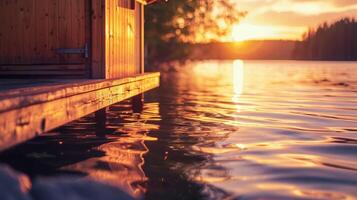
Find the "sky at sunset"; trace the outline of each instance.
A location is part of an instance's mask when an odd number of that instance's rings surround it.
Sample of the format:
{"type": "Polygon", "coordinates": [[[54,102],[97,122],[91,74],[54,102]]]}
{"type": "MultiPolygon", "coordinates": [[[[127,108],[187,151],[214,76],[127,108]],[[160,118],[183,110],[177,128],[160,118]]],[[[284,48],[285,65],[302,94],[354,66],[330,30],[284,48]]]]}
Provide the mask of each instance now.
{"type": "Polygon", "coordinates": [[[325,21],[331,22],[345,16],[348,16],[357,18],[357,0],[233,0],[237,1],[238,9],[248,12],[247,16],[243,19],[239,25],[234,26],[231,40],[239,41],[253,39],[300,39],[302,34],[310,27],[314,27],[325,21]]]}

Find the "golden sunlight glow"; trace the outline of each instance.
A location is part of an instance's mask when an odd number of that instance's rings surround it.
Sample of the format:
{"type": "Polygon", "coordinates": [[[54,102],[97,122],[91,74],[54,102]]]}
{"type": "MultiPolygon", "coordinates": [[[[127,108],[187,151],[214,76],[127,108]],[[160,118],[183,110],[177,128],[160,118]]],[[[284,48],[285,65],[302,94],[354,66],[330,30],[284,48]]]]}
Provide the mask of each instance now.
{"type": "Polygon", "coordinates": [[[256,40],[279,39],[289,39],[291,40],[300,39],[302,34],[308,29],[305,27],[294,27],[276,26],[260,25],[256,24],[252,24],[245,22],[246,23],[237,24],[233,26],[230,40],[239,42],[249,40],[256,40]]]}
{"type": "Polygon", "coordinates": [[[241,60],[235,60],[233,63],[233,83],[234,97],[233,95],[232,100],[235,104],[236,102],[237,112],[241,112],[241,105],[239,104],[239,100],[241,95],[243,92],[244,74],[244,62],[241,60]]]}
{"type": "Polygon", "coordinates": [[[332,22],[339,18],[350,16],[351,17],[357,17],[357,0],[272,0],[261,1],[257,0],[245,0],[239,2],[236,9],[247,11],[247,15],[239,21],[240,23],[232,26],[233,32],[221,40],[228,41],[263,40],[273,39],[284,40],[300,40],[303,33],[307,32],[309,27],[314,27],[324,22],[332,22]]]}
{"type": "Polygon", "coordinates": [[[274,35],[274,31],[272,28],[266,27],[257,26],[249,24],[243,23],[244,24],[239,24],[234,26],[232,30],[232,37],[233,41],[241,41],[253,39],[262,38],[266,38],[270,36],[274,35]]]}
{"type": "Polygon", "coordinates": [[[324,13],[333,13],[342,12],[350,10],[355,9],[357,8],[357,4],[340,7],[339,7],[335,5],[330,1],[314,1],[298,2],[284,1],[281,1],[277,2],[271,6],[271,10],[278,12],[292,12],[303,15],[316,15],[314,16],[320,15],[324,13]]]}
{"type": "Polygon", "coordinates": [[[233,64],[233,80],[234,94],[239,96],[240,95],[243,93],[243,89],[244,73],[244,62],[241,60],[235,60],[233,64]]]}

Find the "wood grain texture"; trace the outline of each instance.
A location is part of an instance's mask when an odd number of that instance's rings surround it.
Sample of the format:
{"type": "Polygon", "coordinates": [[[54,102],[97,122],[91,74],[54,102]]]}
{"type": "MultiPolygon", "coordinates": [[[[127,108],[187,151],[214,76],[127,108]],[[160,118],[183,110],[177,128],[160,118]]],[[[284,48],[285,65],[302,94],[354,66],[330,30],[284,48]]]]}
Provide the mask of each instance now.
{"type": "Polygon", "coordinates": [[[9,91],[8,96],[2,94],[0,102],[0,150],[3,150],[14,145],[32,138],[38,135],[103,108],[115,103],[134,96],[156,87],[159,85],[159,73],[152,73],[123,79],[105,80],[90,80],[76,84],[66,84],[49,87],[29,88],[21,91],[21,94],[14,91],[9,91]]]}
{"type": "MultiPolygon", "coordinates": [[[[43,65],[59,68],[55,65],[71,65],[76,64],[86,66],[81,73],[73,70],[73,73],[84,77],[99,78],[120,78],[141,73],[143,68],[142,59],[143,39],[143,5],[147,1],[120,0],[15,0],[0,1],[0,19],[5,19],[0,27],[0,66],[6,66],[6,70],[2,70],[1,75],[17,75],[26,74],[30,71],[35,70],[31,75],[41,74],[46,75],[46,70],[39,72],[33,68],[43,65]],[[82,54],[58,54],[55,49],[64,48],[83,48],[87,42],[91,50],[89,59],[85,59],[82,54]],[[20,65],[29,66],[27,70],[20,71],[16,69],[12,70],[8,68],[12,66],[15,68],[20,65]]],[[[49,74],[61,75],[60,71],[48,70],[49,74]]],[[[69,70],[63,72],[64,75],[70,74],[69,70]]]]}
{"type": "Polygon", "coordinates": [[[86,41],[86,26],[89,21],[86,21],[86,13],[90,13],[86,6],[86,0],[7,0],[0,3],[0,19],[2,19],[0,30],[0,65],[5,65],[9,66],[14,65],[38,65],[85,64],[86,61],[83,54],[71,54],[61,55],[55,50],[61,48],[84,48],[86,41]]]}
{"type": "Polygon", "coordinates": [[[20,71],[24,70],[39,71],[57,71],[64,70],[62,71],[69,70],[84,70],[85,66],[83,65],[53,65],[55,66],[49,65],[9,65],[11,66],[4,65],[0,65],[0,71],[20,71]]]}
{"type": "Polygon", "coordinates": [[[105,68],[106,62],[105,56],[106,52],[105,45],[105,36],[106,32],[105,21],[105,1],[99,0],[92,0],[92,14],[91,18],[92,22],[92,35],[91,42],[92,40],[91,49],[91,73],[92,73],[91,77],[94,78],[104,78],[106,77],[106,73],[105,68]]]}
{"type": "Polygon", "coordinates": [[[132,0],[105,0],[105,24],[106,28],[105,35],[105,58],[106,78],[119,78],[140,73],[140,70],[137,70],[135,61],[137,58],[135,53],[137,48],[135,35],[140,33],[136,33],[141,30],[136,29],[136,25],[137,21],[135,16],[140,13],[131,8],[132,0]]]}

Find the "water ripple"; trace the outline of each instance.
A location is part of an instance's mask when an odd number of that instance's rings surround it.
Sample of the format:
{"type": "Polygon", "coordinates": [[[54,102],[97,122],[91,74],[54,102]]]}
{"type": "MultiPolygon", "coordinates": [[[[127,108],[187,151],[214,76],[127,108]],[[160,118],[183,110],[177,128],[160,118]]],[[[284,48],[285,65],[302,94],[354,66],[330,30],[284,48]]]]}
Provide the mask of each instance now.
{"type": "Polygon", "coordinates": [[[211,61],[175,63],[176,72],[162,73],[161,88],[145,95],[146,103],[142,114],[132,113],[130,106],[127,102],[110,107],[107,128],[97,137],[94,128],[93,116],[82,119],[58,130],[56,134],[51,134],[29,142],[4,158],[16,168],[31,174],[71,173],[82,174],[121,188],[135,198],[156,199],[290,199],[306,200],[315,199],[351,200],[357,198],[357,92],[357,76],[356,63],[279,61],[211,61]]]}

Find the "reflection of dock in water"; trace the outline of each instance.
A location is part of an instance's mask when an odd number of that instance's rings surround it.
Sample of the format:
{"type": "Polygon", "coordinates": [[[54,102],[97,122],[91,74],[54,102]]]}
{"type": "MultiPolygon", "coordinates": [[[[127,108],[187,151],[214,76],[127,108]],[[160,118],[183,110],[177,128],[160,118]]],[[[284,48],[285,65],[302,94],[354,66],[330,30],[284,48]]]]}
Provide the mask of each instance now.
{"type": "Polygon", "coordinates": [[[160,120],[158,103],[146,103],[142,113],[134,113],[129,101],[125,102],[113,105],[107,109],[107,119],[103,127],[98,128],[98,124],[95,119],[94,115],[87,116],[60,128],[49,134],[40,136],[34,139],[24,143],[0,154],[0,160],[4,163],[8,164],[15,169],[29,175],[31,177],[60,175],[71,176],[75,178],[88,178],[108,184],[119,188],[135,198],[141,197],[145,194],[148,177],[143,171],[144,161],[144,156],[149,151],[145,143],[148,141],[154,141],[157,139],[146,135],[148,132],[159,128],[157,125],[150,122],[160,120]]]}
{"type": "Polygon", "coordinates": [[[156,126],[145,124],[145,112],[142,116],[138,114],[136,117],[132,117],[132,122],[126,122],[123,124],[118,123],[116,118],[121,114],[115,109],[123,109],[121,106],[113,105],[108,112],[108,121],[112,120],[111,115],[116,121],[115,125],[108,124],[107,129],[114,130],[115,133],[122,133],[119,138],[113,134],[109,134],[105,136],[110,142],[102,144],[95,148],[96,151],[103,152],[105,156],[99,157],[93,157],[61,168],[61,170],[78,171],[88,174],[89,178],[109,184],[118,187],[134,197],[140,197],[144,195],[146,191],[144,185],[148,178],[145,174],[142,168],[144,164],[144,160],[143,156],[149,151],[144,141],[151,141],[157,139],[145,135],[147,131],[157,128],[156,126]]]}
{"type": "Polygon", "coordinates": [[[0,1],[0,19],[12,19],[0,24],[0,152],[16,145],[27,141],[94,112],[100,116],[100,110],[108,106],[146,92],[159,86],[160,73],[145,73],[144,66],[144,6],[156,0],[104,0],[100,1],[74,0],[68,2],[52,0],[19,0],[15,1],[0,1]]]}
{"type": "Polygon", "coordinates": [[[144,163],[143,156],[147,151],[147,149],[142,140],[138,137],[137,141],[130,141],[130,145],[140,149],[134,150],[126,148],[124,147],[129,143],[119,138],[119,141],[107,143],[100,146],[97,149],[104,152],[105,156],[97,158],[91,158],[81,162],[62,168],[62,169],[69,170],[81,171],[87,173],[89,177],[95,180],[104,182],[118,187],[122,189],[128,193],[136,197],[141,196],[145,192],[144,188],[139,185],[146,181],[146,177],[141,167],[144,163]]]}

